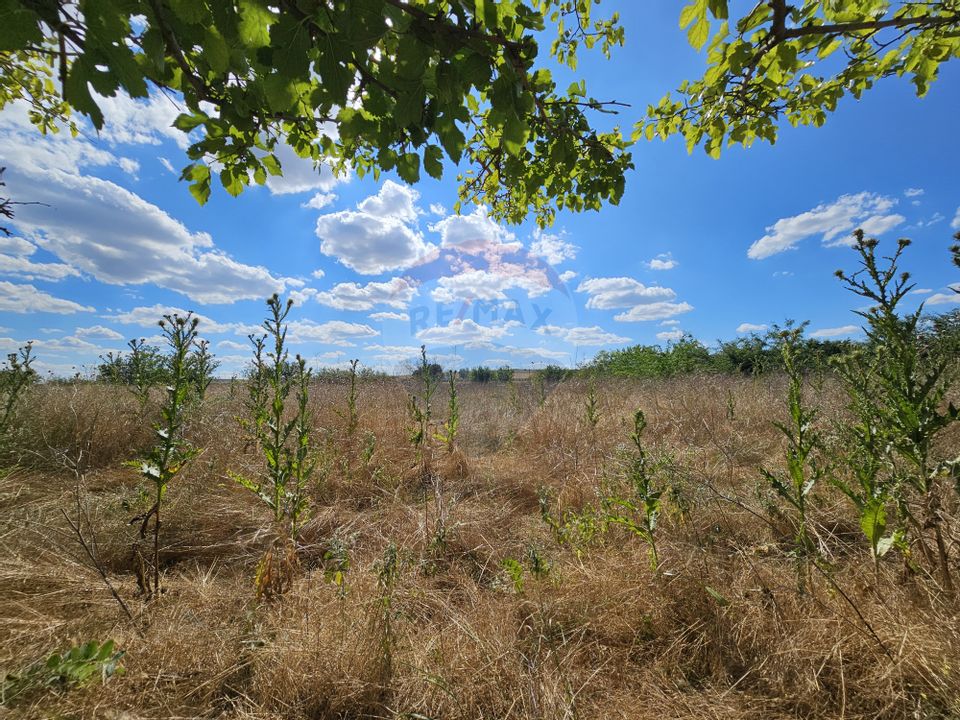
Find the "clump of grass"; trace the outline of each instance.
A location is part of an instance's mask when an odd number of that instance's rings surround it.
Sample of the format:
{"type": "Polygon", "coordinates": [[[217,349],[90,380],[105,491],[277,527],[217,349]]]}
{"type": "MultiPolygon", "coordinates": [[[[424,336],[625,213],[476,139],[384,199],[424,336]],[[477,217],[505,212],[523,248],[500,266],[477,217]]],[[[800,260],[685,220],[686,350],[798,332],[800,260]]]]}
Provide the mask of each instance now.
{"type": "Polygon", "coordinates": [[[33,664],[18,673],[7,674],[0,682],[0,707],[13,707],[46,692],[64,693],[73,688],[84,686],[98,679],[105,683],[109,677],[125,672],[119,662],[125,653],[116,649],[114,641],[110,640],[102,643],[95,641],[76,646],[64,653],[53,653],[44,660],[33,664]]]}

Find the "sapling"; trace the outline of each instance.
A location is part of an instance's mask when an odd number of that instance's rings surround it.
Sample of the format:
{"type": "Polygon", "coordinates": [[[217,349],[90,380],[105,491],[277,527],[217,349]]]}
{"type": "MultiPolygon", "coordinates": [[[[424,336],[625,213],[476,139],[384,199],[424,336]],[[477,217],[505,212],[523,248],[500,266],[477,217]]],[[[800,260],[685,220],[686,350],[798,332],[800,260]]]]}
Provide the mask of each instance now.
{"type": "MultiPolygon", "coordinates": [[[[154,485],[153,506],[140,519],[140,537],[145,539],[151,519],[153,523],[151,568],[140,579],[142,589],[148,597],[156,597],[161,591],[159,553],[159,539],[161,523],[161,506],[170,482],[197,453],[196,449],[187,443],[182,435],[190,386],[188,367],[188,354],[196,337],[198,320],[189,313],[185,316],[166,314],[159,324],[170,350],[168,361],[169,384],[166,388],[165,399],[160,409],[160,420],[154,427],[159,441],[141,462],[131,464],[139,468],[142,475],[154,485]]],[[[131,340],[131,348],[136,344],[131,340]]]]}

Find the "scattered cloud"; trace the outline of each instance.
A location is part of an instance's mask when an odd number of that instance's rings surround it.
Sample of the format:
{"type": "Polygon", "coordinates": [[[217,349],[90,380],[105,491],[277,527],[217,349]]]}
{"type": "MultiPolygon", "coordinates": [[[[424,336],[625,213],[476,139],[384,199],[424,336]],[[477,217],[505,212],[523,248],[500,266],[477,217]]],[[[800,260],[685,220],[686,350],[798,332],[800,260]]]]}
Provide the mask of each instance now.
{"type": "Polygon", "coordinates": [[[483,326],[468,318],[462,319],[457,318],[452,320],[445,326],[436,326],[419,331],[416,336],[420,341],[441,345],[481,346],[510,335],[510,330],[521,323],[512,321],[495,326],[483,326]]]}
{"type": "Polygon", "coordinates": [[[955,230],[960,230],[960,208],[959,206],[951,223],[951,228],[955,230]]]}
{"type": "Polygon", "coordinates": [[[620,322],[638,322],[664,319],[688,312],[694,309],[689,303],[683,302],[676,303],[672,302],[656,302],[645,305],[639,305],[632,308],[628,311],[614,316],[614,320],[620,322]]]}
{"type": "Polygon", "coordinates": [[[223,340],[217,343],[217,347],[229,350],[243,351],[244,350],[251,350],[251,344],[246,344],[231,340],[223,340]]]}
{"type": "Polygon", "coordinates": [[[568,270],[560,273],[559,278],[562,282],[566,283],[578,277],[578,273],[572,270],[568,270]]]}
{"type": "MultiPolygon", "coordinates": [[[[113,314],[101,315],[103,319],[126,325],[134,325],[147,328],[156,328],[163,316],[176,314],[182,316],[187,314],[188,310],[179,307],[159,304],[151,306],[139,306],[127,311],[118,311],[113,314]]],[[[199,321],[198,329],[202,333],[230,333],[243,334],[256,333],[260,331],[259,325],[235,323],[222,323],[212,319],[200,313],[192,313],[199,321]]]]}
{"type": "Polygon", "coordinates": [[[16,284],[5,281],[0,281],[0,312],[7,312],[21,314],[40,312],[59,314],[71,314],[79,312],[94,312],[95,308],[51,295],[29,284],[16,284]]]}
{"type": "Polygon", "coordinates": [[[737,333],[750,333],[767,331],[768,327],[768,324],[756,324],[746,322],[739,324],[736,330],[737,333]]]}
{"type": "Polygon", "coordinates": [[[348,282],[335,285],[331,290],[317,293],[316,299],[319,303],[336,309],[360,311],[369,310],[378,305],[385,305],[396,308],[405,308],[417,293],[417,283],[405,277],[395,277],[386,282],[371,282],[364,285],[348,282]]]}
{"type": "Polygon", "coordinates": [[[655,270],[664,271],[673,269],[679,265],[677,261],[673,259],[671,253],[661,253],[647,263],[647,265],[650,269],[655,270]]]}
{"type": "Polygon", "coordinates": [[[843,195],[834,202],[819,205],[811,210],[792,217],[783,218],[766,228],[767,234],[752,244],[746,254],[752,259],[763,259],[784,251],[795,249],[802,240],[819,235],[823,244],[828,247],[850,244],[849,238],[844,237],[859,226],[869,234],[881,234],[904,222],[904,216],[888,213],[896,203],[896,199],[867,192],[857,194],[843,195]]]}
{"type": "Polygon", "coordinates": [[[413,225],[418,213],[415,203],[420,194],[411,188],[387,180],[376,195],[368,197],[357,205],[357,210],[346,210],[319,216],[315,231],[321,242],[321,253],[336,258],[343,264],[361,274],[375,275],[394,270],[404,270],[435,259],[438,255],[438,248],[424,240],[422,233],[413,225]]]}
{"type": "Polygon", "coordinates": [[[552,265],[560,264],[565,260],[575,260],[579,248],[563,239],[561,235],[545,233],[538,229],[534,233],[534,240],[530,247],[530,255],[541,257],[548,263],[552,265]]]}
{"type": "Polygon", "coordinates": [[[429,209],[432,214],[443,217],[447,214],[447,210],[443,204],[437,203],[432,203],[429,205],[429,209]]]}
{"type": "Polygon", "coordinates": [[[389,320],[402,321],[409,321],[410,318],[407,312],[400,313],[394,312],[377,312],[370,314],[369,319],[376,321],[385,321],[389,320]]]}
{"type": "Polygon", "coordinates": [[[319,279],[324,278],[325,274],[324,270],[320,269],[316,269],[311,273],[311,277],[316,278],[314,279],[319,279]]]}
{"type": "Polygon", "coordinates": [[[509,299],[505,292],[514,289],[524,290],[529,297],[538,297],[549,292],[552,286],[544,270],[532,269],[519,264],[503,263],[498,265],[496,270],[470,269],[455,275],[439,277],[437,286],[431,293],[432,299],[438,302],[449,303],[460,301],[488,301],[509,299]]]}
{"type": "Polygon", "coordinates": [[[306,202],[300,204],[302,208],[321,210],[331,204],[337,199],[337,195],[333,193],[318,192],[306,202]]]}
{"type": "Polygon", "coordinates": [[[79,327],[74,330],[74,336],[84,339],[122,340],[124,336],[118,332],[110,328],[100,325],[85,327],[79,327]]]}
{"type": "Polygon", "coordinates": [[[904,195],[909,198],[913,198],[921,196],[925,193],[925,190],[921,188],[908,188],[904,190],[904,195]]]}
{"type": "Polygon", "coordinates": [[[486,208],[481,206],[468,215],[451,215],[430,226],[431,231],[439,233],[441,240],[440,246],[444,249],[453,249],[473,255],[482,255],[491,259],[522,250],[522,244],[516,240],[515,236],[491,219],[486,208]]]}
{"type": "Polygon", "coordinates": [[[917,288],[909,292],[909,294],[921,295],[933,293],[933,289],[929,288],[917,288]]]}
{"type": "Polygon", "coordinates": [[[663,342],[675,342],[681,340],[685,336],[685,332],[680,329],[676,329],[672,330],[659,332],[655,335],[657,339],[663,342]]]}
{"type": "Polygon", "coordinates": [[[659,286],[647,286],[632,278],[622,277],[592,278],[581,282],[576,291],[588,293],[589,297],[586,306],[591,309],[612,309],[627,308],[641,304],[673,299],[677,295],[672,289],[659,286]]]}
{"type": "Polygon", "coordinates": [[[811,338],[816,338],[820,339],[842,337],[860,333],[861,329],[858,325],[846,325],[844,326],[829,328],[824,328],[813,331],[809,334],[811,338]]]}
{"type": "Polygon", "coordinates": [[[271,193],[275,195],[295,194],[313,191],[327,193],[339,183],[349,181],[349,174],[337,176],[329,163],[321,161],[317,166],[312,159],[299,157],[293,149],[284,142],[280,142],[273,153],[281,163],[282,176],[268,176],[266,184],[271,193]]]}
{"type": "Polygon", "coordinates": [[[927,298],[925,303],[927,306],[934,305],[955,304],[960,303],[960,283],[948,286],[951,292],[943,293],[936,293],[927,298]]]}
{"type": "Polygon", "coordinates": [[[381,333],[368,325],[335,320],[319,323],[309,320],[300,320],[288,323],[288,340],[292,343],[318,342],[324,344],[340,346],[352,346],[357,341],[377,336],[381,333]]]}
{"type": "Polygon", "coordinates": [[[596,346],[625,343],[630,342],[630,338],[625,337],[609,332],[598,326],[565,328],[553,325],[543,325],[536,330],[538,334],[559,338],[573,345],[596,346]]]}
{"type": "Polygon", "coordinates": [[[162,156],[158,156],[157,158],[161,165],[170,173],[174,175],[179,175],[169,159],[162,156]]]}

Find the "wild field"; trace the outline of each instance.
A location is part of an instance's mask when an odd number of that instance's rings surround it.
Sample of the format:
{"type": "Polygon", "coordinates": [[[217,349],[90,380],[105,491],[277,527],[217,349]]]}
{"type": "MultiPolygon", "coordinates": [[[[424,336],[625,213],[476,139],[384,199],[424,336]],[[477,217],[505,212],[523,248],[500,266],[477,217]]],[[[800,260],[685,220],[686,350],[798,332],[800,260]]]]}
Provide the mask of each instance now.
{"type": "MultiPolygon", "coordinates": [[[[817,562],[798,560],[795,523],[758,468],[781,472],[788,443],[773,422],[789,422],[786,377],[691,376],[658,381],[569,381],[555,385],[463,383],[458,389],[460,423],[454,446],[431,443],[428,476],[409,437],[411,379],[360,382],[353,428],[345,383],[312,383],[308,410],[322,459],[307,489],[308,514],[299,530],[289,587],[272,597],[256,598],[256,570],[282,533],[261,501],[229,476],[258,473],[264,459],[237,421],[246,411],[242,384],[214,383],[185,423],[184,436],[199,451],[168,486],[159,536],[161,591],[149,599],[138,588],[139,519],[150,508],[152,488],[126,461],[141,457],[153,443],[159,390],[143,411],[128,389],[93,383],[48,384],[33,388],[20,435],[19,464],[5,473],[0,488],[0,665],[10,674],[88,641],[114,641],[121,669],[103,682],[26,689],[2,711],[4,717],[467,718],[732,717],[903,718],[955,717],[960,710],[960,639],[956,604],[936,574],[892,551],[875,563],[848,499],[824,481],[809,497],[808,526],[817,562]],[[634,413],[644,410],[643,448],[661,497],[654,568],[646,536],[622,523],[598,521],[605,497],[631,498],[634,413]],[[130,612],[128,617],[97,570],[98,563],[130,612]],[[96,562],[87,555],[71,525],[79,529],[96,562]]],[[[839,451],[847,401],[836,381],[826,378],[808,388],[827,454],[839,451]]],[[[952,498],[941,509],[951,557],[955,559],[956,503],[952,498]]],[[[938,441],[940,453],[957,452],[960,436],[955,427],[938,441]]],[[[438,420],[445,419],[443,395],[434,396],[438,420]]]]}

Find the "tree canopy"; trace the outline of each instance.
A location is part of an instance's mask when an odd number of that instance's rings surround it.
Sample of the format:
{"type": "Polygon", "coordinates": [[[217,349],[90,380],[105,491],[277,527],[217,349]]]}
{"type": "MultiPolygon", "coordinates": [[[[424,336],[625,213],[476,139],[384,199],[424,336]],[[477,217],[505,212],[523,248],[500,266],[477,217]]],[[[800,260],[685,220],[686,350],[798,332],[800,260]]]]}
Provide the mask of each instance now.
{"type": "Polygon", "coordinates": [[[100,129],[105,121],[97,98],[122,91],[137,99],[155,89],[172,94],[185,109],[174,124],[192,139],[183,175],[199,203],[208,200],[213,174],[232,195],[283,171],[274,151],[285,142],[301,157],[363,174],[394,170],[406,182],[442,175],[444,157],[465,168],[459,177],[461,202],[487,204],[497,218],[519,223],[532,211],[542,225],[552,221],[557,209],[590,210],[621,200],[625,173],[633,167],[630,146],[639,139],[683,134],[690,149],[700,145],[716,157],[725,144],[775,140],[778,120],[820,125],[844,94],[859,95],[881,77],[910,74],[921,96],[943,62],[960,54],[960,0],[890,3],[883,0],[764,0],[740,18],[730,19],[727,0],[696,0],[681,11],[680,22],[695,49],[708,48],[706,73],[652,107],[627,139],[618,128],[597,130],[597,114],[617,111],[620,102],[592,98],[582,80],[560,89],[547,65],[577,66],[578,51],[594,48],[606,55],[625,38],[616,13],[598,18],[596,0],[143,0],[0,0],[0,108],[17,99],[29,103],[31,120],[44,132],[55,131],[75,109],[100,129]]]}

